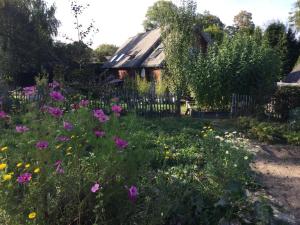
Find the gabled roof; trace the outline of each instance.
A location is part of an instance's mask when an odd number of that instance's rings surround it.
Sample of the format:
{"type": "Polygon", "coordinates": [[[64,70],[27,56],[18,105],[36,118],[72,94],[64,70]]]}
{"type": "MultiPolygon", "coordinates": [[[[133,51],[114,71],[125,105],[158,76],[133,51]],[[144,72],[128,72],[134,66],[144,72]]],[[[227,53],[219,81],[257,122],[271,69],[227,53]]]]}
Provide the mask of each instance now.
{"type": "Polygon", "coordinates": [[[165,56],[163,44],[161,43],[152,53],[147,59],[143,62],[142,67],[160,67],[162,66],[165,59],[165,56]]]}
{"type": "Polygon", "coordinates": [[[160,29],[156,29],[154,30],[139,34],[134,37],[130,38],[124,45],[120,47],[110,60],[106,62],[103,66],[103,68],[136,68],[141,67],[142,64],[153,51],[160,44],[161,40],[160,29]]]}

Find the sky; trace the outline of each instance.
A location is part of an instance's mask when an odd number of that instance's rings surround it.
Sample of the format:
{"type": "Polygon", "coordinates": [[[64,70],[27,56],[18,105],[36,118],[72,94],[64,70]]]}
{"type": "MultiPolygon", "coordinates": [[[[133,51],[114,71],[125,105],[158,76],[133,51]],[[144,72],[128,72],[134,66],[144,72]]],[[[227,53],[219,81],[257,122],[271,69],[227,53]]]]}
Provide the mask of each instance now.
{"type": "MultiPolygon", "coordinates": [[[[95,21],[94,25],[100,30],[94,37],[92,47],[95,48],[101,44],[114,44],[118,46],[122,45],[127,39],[143,31],[142,25],[147,9],[157,1],[155,0],[78,0],[78,2],[84,4],[89,3],[90,5],[79,19],[80,23],[87,25],[93,20],[95,21]]],[[[289,14],[296,0],[197,0],[198,12],[202,12],[207,9],[212,14],[217,16],[227,25],[232,25],[234,16],[238,14],[242,10],[246,10],[252,13],[253,20],[255,24],[264,28],[272,21],[277,20],[287,24],[289,14]]],[[[72,15],[70,7],[70,0],[45,0],[49,4],[55,4],[57,9],[56,16],[61,23],[57,39],[67,42],[64,36],[66,36],[76,40],[76,31],[74,27],[74,18],[72,15]]],[[[175,4],[179,5],[180,0],[172,0],[175,4]]]]}

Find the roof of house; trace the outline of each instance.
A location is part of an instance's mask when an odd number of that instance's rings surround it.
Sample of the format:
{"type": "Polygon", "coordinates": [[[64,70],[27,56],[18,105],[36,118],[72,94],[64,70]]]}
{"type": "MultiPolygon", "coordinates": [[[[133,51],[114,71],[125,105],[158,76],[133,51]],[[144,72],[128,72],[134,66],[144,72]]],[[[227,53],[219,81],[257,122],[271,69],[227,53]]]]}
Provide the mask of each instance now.
{"type": "MultiPolygon", "coordinates": [[[[104,69],[116,68],[120,69],[135,68],[139,68],[143,67],[147,68],[160,67],[163,65],[165,59],[164,48],[161,39],[161,32],[159,28],[143,33],[137,35],[129,39],[124,45],[120,47],[117,51],[103,66],[104,69]]],[[[201,36],[207,43],[211,43],[210,35],[206,33],[201,31],[197,33],[201,35],[201,36]]]]}
{"type": "Polygon", "coordinates": [[[135,68],[140,67],[145,60],[153,53],[153,50],[157,48],[161,41],[160,29],[156,29],[154,30],[139,34],[129,39],[124,45],[120,47],[110,60],[106,62],[103,66],[103,68],[135,68]]]}
{"type": "Polygon", "coordinates": [[[300,83],[300,64],[296,65],[292,72],[289,74],[287,76],[284,80],[284,82],[289,83],[300,83]]]}

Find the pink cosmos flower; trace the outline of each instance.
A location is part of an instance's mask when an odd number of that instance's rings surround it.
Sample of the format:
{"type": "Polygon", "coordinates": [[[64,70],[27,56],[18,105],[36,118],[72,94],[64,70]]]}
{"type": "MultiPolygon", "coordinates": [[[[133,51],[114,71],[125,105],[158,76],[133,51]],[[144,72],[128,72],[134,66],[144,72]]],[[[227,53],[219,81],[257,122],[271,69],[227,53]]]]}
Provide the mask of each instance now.
{"type": "Polygon", "coordinates": [[[68,131],[70,131],[74,128],[73,124],[72,124],[68,122],[64,121],[63,124],[64,129],[68,131]]]}
{"type": "Polygon", "coordinates": [[[17,179],[17,182],[21,184],[24,184],[29,183],[32,177],[32,174],[30,173],[23,173],[25,174],[21,174],[17,179]]]}
{"type": "Polygon", "coordinates": [[[63,115],[63,111],[61,109],[54,107],[48,107],[48,112],[53,116],[57,118],[61,117],[63,115]]]}
{"type": "Polygon", "coordinates": [[[36,87],[34,86],[28,86],[30,87],[25,87],[23,88],[23,92],[25,96],[33,96],[34,95],[36,91],[36,87]]]}
{"type": "Polygon", "coordinates": [[[39,150],[43,150],[47,148],[48,148],[49,144],[47,141],[38,141],[36,145],[36,146],[39,150]]]}
{"type": "Polygon", "coordinates": [[[70,141],[70,138],[66,136],[59,136],[55,139],[58,141],[62,142],[66,142],[70,141]]]}
{"type": "Polygon", "coordinates": [[[98,109],[97,109],[93,111],[94,117],[95,117],[102,123],[107,122],[109,119],[110,118],[106,115],[105,114],[103,111],[104,110],[98,109]]]}
{"type": "Polygon", "coordinates": [[[60,86],[59,82],[55,81],[51,82],[53,83],[49,83],[49,87],[53,89],[59,88],[60,86]]]}
{"type": "Polygon", "coordinates": [[[117,148],[122,149],[124,149],[128,147],[128,142],[124,140],[122,140],[122,139],[118,137],[114,137],[114,141],[117,148]]]}
{"type": "Polygon", "coordinates": [[[19,133],[23,133],[29,131],[29,128],[25,127],[27,126],[17,125],[16,128],[16,132],[19,133]]]}
{"type": "Polygon", "coordinates": [[[112,111],[114,112],[117,117],[119,117],[122,110],[122,106],[117,105],[113,105],[112,107],[112,111]]]}
{"type": "Polygon", "coordinates": [[[138,190],[136,186],[131,186],[128,190],[128,196],[130,201],[134,203],[137,199],[138,195],[138,190]]]}
{"type": "Polygon", "coordinates": [[[94,133],[97,138],[102,137],[106,136],[105,135],[105,132],[103,131],[95,130],[94,133]]]}
{"type": "Polygon", "coordinates": [[[8,116],[7,115],[4,111],[0,111],[0,119],[4,119],[8,116]]]}
{"type": "Polygon", "coordinates": [[[52,91],[50,94],[51,98],[56,101],[64,101],[65,98],[60,92],[56,91],[52,91]]]}
{"type": "Polygon", "coordinates": [[[79,102],[79,106],[82,107],[87,107],[89,104],[89,100],[82,100],[79,102]]]}
{"type": "Polygon", "coordinates": [[[100,184],[99,183],[95,183],[91,188],[91,192],[96,193],[98,190],[99,192],[100,187],[100,184]]]}
{"type": "Polygon", "coordinates": [[[64,169],[62,167],[62,162],[63,161],[60,160],[56,161],[57,162],[53,165],[56,167],[56,173],[61,174],[65,173],[64,172],[64,169]]]}

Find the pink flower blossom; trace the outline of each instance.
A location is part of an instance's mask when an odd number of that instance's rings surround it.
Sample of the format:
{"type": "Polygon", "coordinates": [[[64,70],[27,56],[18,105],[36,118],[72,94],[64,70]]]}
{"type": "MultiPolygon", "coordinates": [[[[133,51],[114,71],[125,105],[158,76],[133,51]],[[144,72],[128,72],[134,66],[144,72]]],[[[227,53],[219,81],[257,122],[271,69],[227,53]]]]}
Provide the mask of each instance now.
{"type": "Polygon", "coordinates": [[[60,160],[56,161],[57,162],[53,165],[56,167],[56,173],[61,174],[65,173],[64,172],[64,169],[62,167],[62,162],[63,161],[60,160]]]}
{"type": "Polygon", "coordinates": [[[49,83],[49,87],[53,89],[59,88],[60,86],[59,82],[55,81],[51,82],[53,83],[49,83]]]}
{"type": "Polygon", "coordinates": [[[79,106],[82,107],[87,107],[89,104],[89,100],[82,100],[79,102],[79,106]]]}
{"type": "Polygon", "coordinates": [[[64,121],[63,124],[64,129],[68,131],[70,131],[74,128],[73,124],[72,124],[68,122],[64,121]]]}
{"type": "Polygon", "coordinates": [[[25,174],[21,174],[17,179],[17,182],[21,184],[24,184],[29,183],[32,177],[32,174],[30,173],[23,173],[25,174]]]}
{"type": "Polygon", "coordinates": [[[23,133],[29,131],[29,128],[25,127],[27,126],[17,125],[16,128],[16,132],[19,133],[23,133]]]}
{"type": "Polygon", "coordinates": [[[118,137],[114,137],[114,141],[117,148],[122,149],[124,149],[128,147],[128,142],[124,140],[122,140],[122,139],[118,137]]]}
{"type": "Polygon", "coordinates": [[[129,199],[131,202],[135,202],[137,200],[138,194],[138,190],[136,186],[131,186],[128,190],[128,195],[129,199]]]}
{"type": "Polygon", "coordinates": [[[43,150],[47,148],[48,148],[49,144],[47,141],[38,141],[36,145],[36,146],[39,150],[43,150]]]}
{"type": "Polygon", "coordinates": [[[66,142],[70,141],[70,138],[66,136],[59,136],[55,139],[58,141],[62,142],[66,142]]]}
{"type": "Polygon", "coordinates": [[[0,119],[4,119],[8,116],[7,115],[4,111],[0,111],[0,119]]]}
{"type": "Polygon", "coordinates": [[[117,117],[119,117],[122,110],[122,106],[117,105],[113,105],[112,107],[112,111],[114,112],[117,117]]]}
{"type": "Polygon", "coordinates": [[[105,135],[105,132],[103,131],[95,130],[94,133],[97,138],[102,137],[106,136],[105,135]]]}
{"type": "Polygon", "coordinates": [[[91,192],[96,193],[98,190],[99,192],[100,187],[100,184],[99,183],[95,183],[91,188],[91,192]]]}
{"type": "Polygon", "coordinates": [[[65,98],[60,92],[56,91],[52,91],[50,94],[51,98],[56,101],[64,101],[65,98]]]}
{"type": "Polygon", "coordinates": [[[53,116],[57,118],[61,117],[63,115],[63,111],[61,109],[54,107],[48,107],[48,112],[53,116]]]}
{"type": "Polygon", "coordinates": [[[30,87],[25,87],[23,88],[23,92],[25,96],[33,96],[34,95],[36,91],[36,87],[34,86],[28,86],[30,87]]]}
{"type": "Polygon", "coordinates": [[[109,119],[110,118],[106,115],[105,114],[103,111],[104,110],[98,109],[97,109],[93,111],[94,115],[94,117],[95,117],[102,123],[107,122],[109,119]]]}

